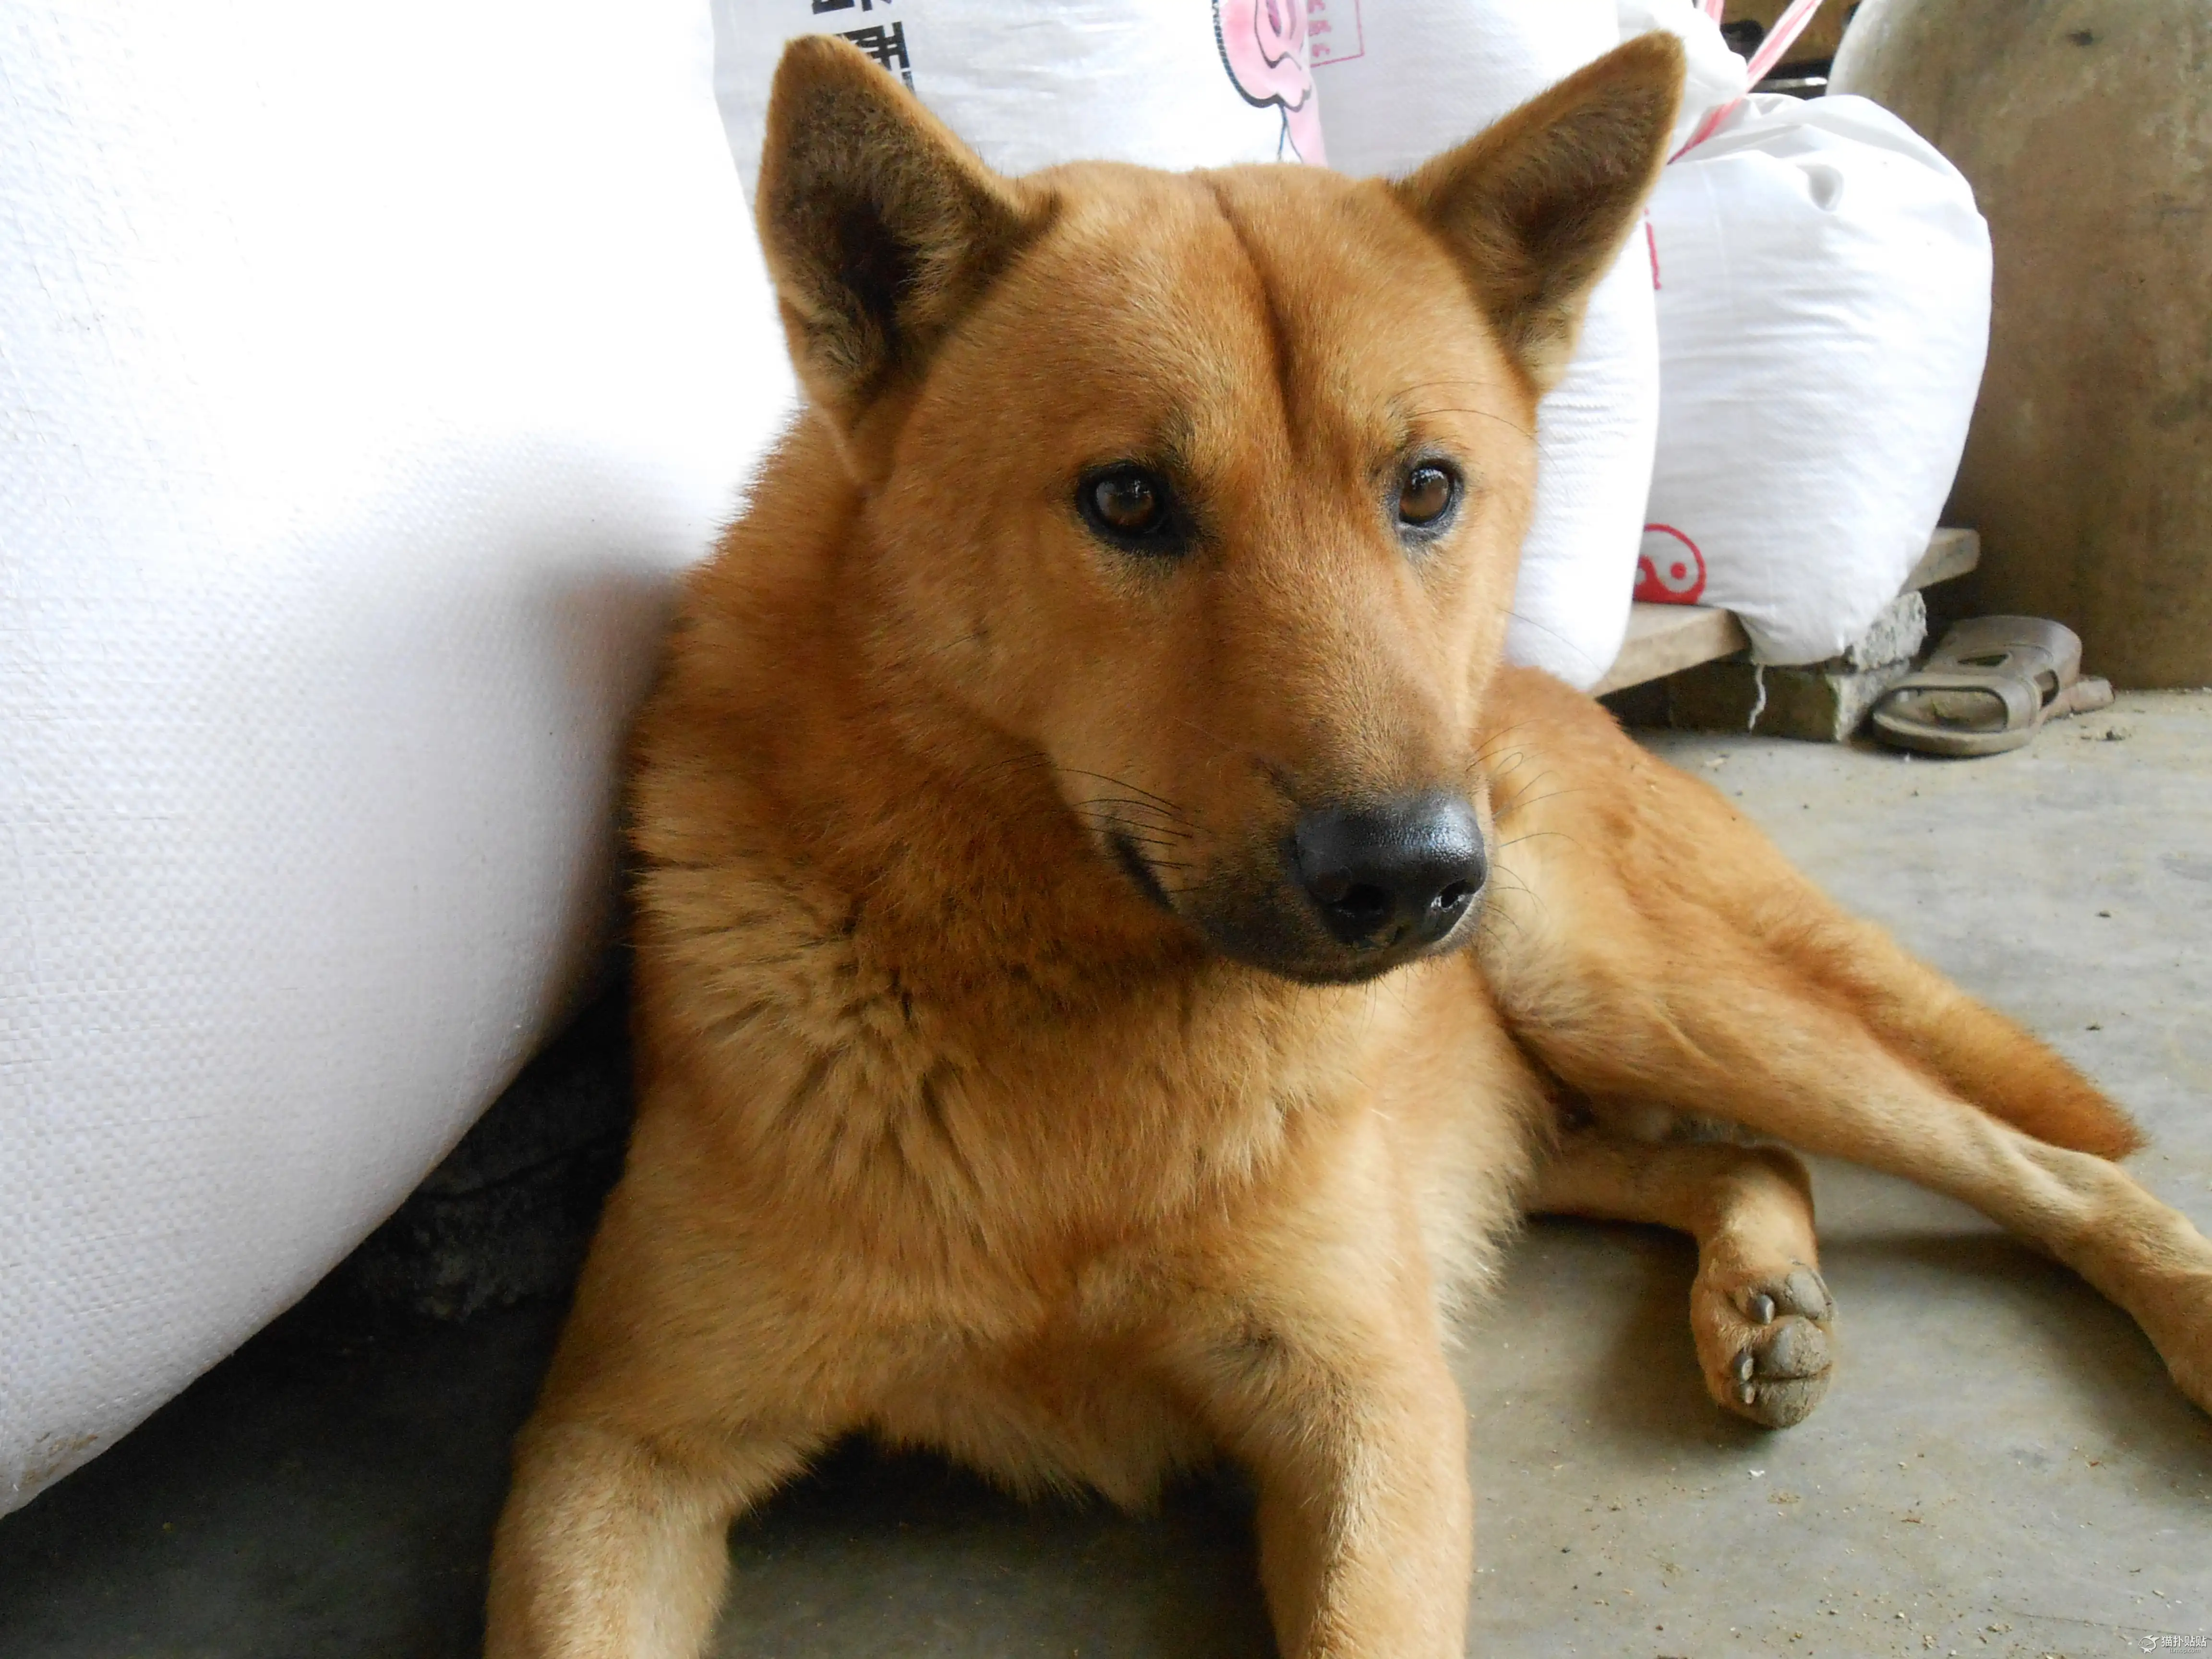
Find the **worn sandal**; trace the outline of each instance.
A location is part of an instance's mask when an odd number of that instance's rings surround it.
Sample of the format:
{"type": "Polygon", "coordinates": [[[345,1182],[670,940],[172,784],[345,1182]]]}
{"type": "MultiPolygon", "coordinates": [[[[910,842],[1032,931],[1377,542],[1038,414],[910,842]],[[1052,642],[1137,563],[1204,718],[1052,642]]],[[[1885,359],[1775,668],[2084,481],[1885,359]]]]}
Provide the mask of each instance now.
{"type": "Polygon", "coordinates": [[[1922,752],[1959,757],[1984,756],[2024,747],[2047,719],[2107,707],[2114,696],[2107,680],[2080,676],[2081,643],[2071,629],[2050,620],[2020,617],[1989,617],[1960,623],[1949,630],[1926,664],[1884,693],[1871,713],[1875,733],[1887,744],[1922,752]]]}

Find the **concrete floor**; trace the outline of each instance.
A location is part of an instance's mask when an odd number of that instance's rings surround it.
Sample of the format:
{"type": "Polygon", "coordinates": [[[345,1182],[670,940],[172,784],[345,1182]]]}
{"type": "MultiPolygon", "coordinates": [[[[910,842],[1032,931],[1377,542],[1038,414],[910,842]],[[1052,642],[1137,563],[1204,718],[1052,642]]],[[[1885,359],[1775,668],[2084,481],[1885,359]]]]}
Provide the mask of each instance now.
{"type": "MultiPolygon", "coordinates": [[[[1818,1170],[1825,1270],[1842,1310],[1839,1380],[1808,1424],[1768,1434],[1723,1417],[1704,1399],[1684,1319],[1692,1252],[1652,1230],[1540,1223],[1516,1251],[1504,1292],[1471,1328],[1459,1368],[1473,1419],[1480,1558],[1469,1651],[1492,1655],[2084,1656],[2191,1648],[2212,1639],[2212,1421],[2183,1401],[2132,1324],[2083,1285],[1948,1202],[1846,1168],[1818,1170]]],[[[473,1652],[486,1537],[499,1496],[504,1440],[525,1409],[554,1323],[543,1309],[482,1316],[461,1328],[372,1321],[336,1297],[313,1298],[96,1463],[0,1524],[0,1654],[9,1659],[437,1659],[473,1652]]],[[[2138,1112],[2157,1141],[2134,1165],[2148,1183],[2212,1230],[2212,695],[2128,696],[2110,713],[2051,728],[2024,755],[1955,763],[1777,741],[1655,733],[1654,746],[1726,789],[1830,889],[2053,1042],[2138,1112]]],[[[723,1659],[878,1655],[1246,1656],[1270,1650],[1252,1576],[1248,1496],[1227,1477],[1179,1492],[1153,1517],[1012,1504],[940,1464],[845,1451],[734,1533],[735,1589],[718,1650],[723,1659]]]]}

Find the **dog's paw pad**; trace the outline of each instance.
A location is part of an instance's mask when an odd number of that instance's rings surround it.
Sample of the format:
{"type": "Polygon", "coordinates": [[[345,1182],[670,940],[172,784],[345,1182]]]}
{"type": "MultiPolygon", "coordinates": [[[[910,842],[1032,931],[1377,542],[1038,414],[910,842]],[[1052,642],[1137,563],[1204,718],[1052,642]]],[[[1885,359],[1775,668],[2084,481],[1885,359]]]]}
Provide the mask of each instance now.
{"type": "Polygon", "coordinates": [[[1829,1380],[1826,1371],[1812,1377],[1774,1379],[1740,1384],[1730,1409],[1766,1428],[1792,1427],[1810,1415],[1825,1395],[1829,1380]]]}
{"type": "Polygon", "coordinates": [[[1832,1361],[1826,1335],[1815,1322],[1790,1315],[1762,1332],[1755,1347],[1747,1347],[1741,1358],[1753,1360],[1752,1377],[1801,1378],[1822,1375],[1831,1369],[1832,1361]]]}
{"type": "Polygon", "coordinates": [[[1724,1407],[1769,1427],[1789,1426],[1804,1419],[1824,1395],[1832,1371],[1834,1356],[1826,1326],[1834,1311],[1833,1303],[1817,1272],[1794,1263],[1785,1272],[1753,1276],[1725,1290],[1716,1285],[1694,1302],[1693,1322],[1712,1397],[1724,1407]]]}
{"type": "Polygon", "coordinates": [[[1728,1405],[1767,1426],[1788,1426],[1803,1419],[1824,1395],[1832,1367],[1830,1344],[1820,1326],[1798,1316],[1786,1315],[1757,1332],[1735,1358],[1729,1368],[1734,1386],[1728,1405]]]}

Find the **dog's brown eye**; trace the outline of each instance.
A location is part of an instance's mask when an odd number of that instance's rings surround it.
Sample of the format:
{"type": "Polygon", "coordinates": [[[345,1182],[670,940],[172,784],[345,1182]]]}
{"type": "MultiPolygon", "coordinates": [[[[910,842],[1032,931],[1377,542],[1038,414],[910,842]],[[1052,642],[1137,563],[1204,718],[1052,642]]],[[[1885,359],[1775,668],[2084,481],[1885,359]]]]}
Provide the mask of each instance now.
{"type": "Polygon", "coordinates": [[[1173,499],[1167,480],[1156,471],[1133,464],[1121,463],[1087,474],[1078,487],[1078,505],[1083,517],[1108,540],[1128,550],[1154,553],[1176,553],[1183,550],[1173,499]]]}
{"type": "Polygon", "coordinates": [[[1398,498],[1398,517],[1402,524],[1418,529],[1432,527],[1438,524],[1452,507],[1456,493],[1456,478],[1448,469],[1431,462],[1415,466],[1407,475],[1398,498]]]}
{"type": "Polygon", "coordinates": [[[1150,474],[1131,469],[1108,474],[1095,483],[1092,493],[1097,514],[1109,526],[1126,534],[1141,534],[1152,526],[1161,516],[1164,505],[1163,494],[1150,474]]]}

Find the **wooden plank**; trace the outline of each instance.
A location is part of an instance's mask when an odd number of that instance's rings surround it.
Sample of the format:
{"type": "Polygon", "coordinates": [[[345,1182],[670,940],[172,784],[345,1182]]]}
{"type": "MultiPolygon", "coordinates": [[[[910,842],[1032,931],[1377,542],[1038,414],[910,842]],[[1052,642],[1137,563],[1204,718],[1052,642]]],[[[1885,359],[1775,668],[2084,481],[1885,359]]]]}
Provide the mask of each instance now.
{"type": "Polygon", "coordinates": [[[1714,607],[1638,603],[1633,605],[1624,645],[1611,670],[1594,690],[1594,695],[1603,695],[1726,656],[1747,647],[1748,640],[1739,620],[1729,611],[1714,607]]]}
{"type": "Polygon", "coordinates": [[[1928,549],[1903,585],[1902,592],[1916,591],[1968,573],[1978,568],[1981,549],[1978,531],[1945,526],[1936,531],[1928,549]]]}
{"type": "MultiPolygon", "coordinates": [[[[1733,613],[1713,606],[1634,604],[1623,647],[1611,670],[1593,690],[1593,695],[1605,695],[1730,655],[1748,647],[1749,639],[1733,613]]],[[[1981,547],[1978,532],[1971,529],[1940,527],[1900,591],[1916,591],[1970,572],[1978,566],[1981,547]]]]}

